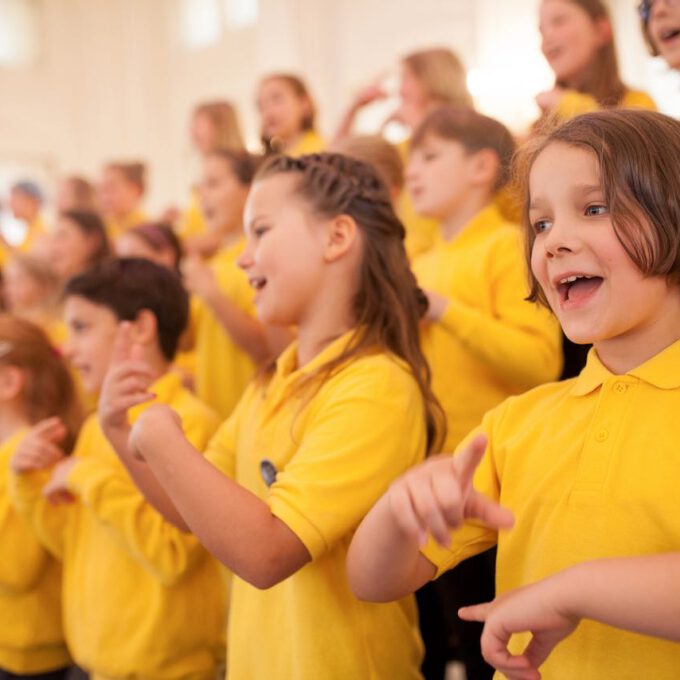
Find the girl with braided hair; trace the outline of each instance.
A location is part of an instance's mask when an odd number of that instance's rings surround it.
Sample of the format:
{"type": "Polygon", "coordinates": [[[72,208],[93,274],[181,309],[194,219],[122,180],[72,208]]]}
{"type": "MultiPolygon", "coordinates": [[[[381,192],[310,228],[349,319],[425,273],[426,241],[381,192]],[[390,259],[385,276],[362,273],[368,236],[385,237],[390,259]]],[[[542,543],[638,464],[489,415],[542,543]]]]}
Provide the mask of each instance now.
{"type": "Polygon", "coordinates": [[[214,437],[204,458],[186,441],[174,412],[158,404],[148,408],[132,429],[127,465],[152,503],[176,526],[194,532],[204,545],[234,573],[228,640],[228,679],[344,680],[348,678],[407,680],[420,678],[422,647],[417,631],[415,601],[410,598],[383,604],[362,603],[351,594],[345,571],[346,555],[353,533],[363,516],[394,479],[440,446],[444,435],[443,415],[429,385],[429,369],[419,346],[418,323],[428,304],[409,268],[403,242],[405,230],[393,211],[389,192],[370,165],[336,154],[273,158],[258,172],[245,206],[246,247],[239,260],[255,292],[255,303],[262,323],[298,327],[298,339],[248,387],[236,409],[214,437]]]}

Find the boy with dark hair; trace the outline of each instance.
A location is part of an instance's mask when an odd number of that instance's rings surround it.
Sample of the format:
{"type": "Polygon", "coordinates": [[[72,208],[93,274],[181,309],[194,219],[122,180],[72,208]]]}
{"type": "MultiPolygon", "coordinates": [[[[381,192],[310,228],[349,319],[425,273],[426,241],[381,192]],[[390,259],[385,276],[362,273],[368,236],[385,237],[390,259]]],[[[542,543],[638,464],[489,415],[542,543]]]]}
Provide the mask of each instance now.
{"type": "Polygon", "coordinates": [[[223,582],[216,563],[191,535],[179,531],[164,520],[143,497],[115,451],[126,443],[105,436],[114,422],[118,431],[136,418],[150,400],[170,405],[180,416],[185,435],[202,449],[218,425],[216,416],[181,385],[178,376],[168,370],[188,317],[188,299],[176,273],[143,259],[120,259],[106,262],[69,281],[65,291],[65,314],[70,336],[65,350],[89,391],[100,392],[99,413],[89,417],[79,435],[72,456],[66,458],[58,447],[65,428],[56,418],[43,421],[27,433],[12,459],[11,493],[16,507],[28,518],[43,543],[63,561],[63,603],[66,640],[76,662],[97,678],[135,677],[163,680],[213,678],[223,658],[224,601],[223,582]],[[148,391],[144,399],[129,399],[130,387],[138,388],[141,380],[148,391]]]}

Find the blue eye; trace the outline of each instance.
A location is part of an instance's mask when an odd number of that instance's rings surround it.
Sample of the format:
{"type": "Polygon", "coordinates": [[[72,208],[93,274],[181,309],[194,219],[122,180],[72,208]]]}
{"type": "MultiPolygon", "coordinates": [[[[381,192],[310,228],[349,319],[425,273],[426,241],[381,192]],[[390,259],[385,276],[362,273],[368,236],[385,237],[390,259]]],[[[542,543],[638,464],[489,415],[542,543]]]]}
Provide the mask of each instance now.
{"type": "Polygon", "coordinates": [[[608,208],[604,205],[599,205],[591,205],[586,208],[585,213],[588,216],[597,216],[604,215],[608,213],[608,208]]]}
{"type": "Polygon", "coordinates": [[[538,220],[533,222],[532,226],[535,233],[539,234],[545,232],[551,225],[550,221],[544,219],[542,220],[538,220]]]}

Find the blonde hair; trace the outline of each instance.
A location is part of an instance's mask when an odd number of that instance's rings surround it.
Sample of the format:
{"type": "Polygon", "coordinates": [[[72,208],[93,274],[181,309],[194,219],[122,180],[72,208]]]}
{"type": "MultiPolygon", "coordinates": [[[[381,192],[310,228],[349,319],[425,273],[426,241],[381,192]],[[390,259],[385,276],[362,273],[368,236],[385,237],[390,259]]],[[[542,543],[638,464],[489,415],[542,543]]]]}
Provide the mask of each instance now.
{"type": "Polygon", "coordinates": [[[146,164],[140,161],[136,162],[109,162],[104,168],[108,170],[114,170],[120,173],[127,182],[137,188],[142,195],[146,191],[147,171],[146,164]]]}
{"type": "Polygon", "coordinates": [[[431,48],[410,53],[402,59],[402,63],[408,67],[423,87],[430,99],[437,103],[469,107],[473,106],[472,98],[467,88],[466,79],[466,71],[460,59],[449,48],[431,48]]]}
{"type": "Polygon", "coordinates": [[[204,115],[210,120],[216,131],[215,148],[224,148],[238,150],[245,148],[245,146],[235,108],[229,101],[223,100],[217,100],[199,103],[194,109],[193,116],[204,115]]]}
{"type": "Polygon", "coordinates": [[[404,168],[402,159],[396,148],[379,135],[357,135],[343,138],[333,143],[331,150],[364,162],[374,167],[390,191],[399,191],[403,188],[404,180],[404,168]]]}

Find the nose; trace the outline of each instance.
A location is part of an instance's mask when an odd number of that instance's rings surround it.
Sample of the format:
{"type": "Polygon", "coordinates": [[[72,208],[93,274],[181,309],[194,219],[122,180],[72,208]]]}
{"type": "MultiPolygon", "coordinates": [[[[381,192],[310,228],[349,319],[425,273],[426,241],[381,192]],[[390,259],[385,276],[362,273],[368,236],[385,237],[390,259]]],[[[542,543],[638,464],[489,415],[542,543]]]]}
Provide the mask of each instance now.
{"type": "Polygon", "coordinates": [[[245,271],[249,269],[253,264],[253,260],[252,249],[249,243],[247,241],[246,246],[242,252],[237,259],[237,266],[245,271]]]}
{"type": "Polygon", "coordinates": [[[546,256],[550,259],[578,251],[578,239],[573,228],[564,222],[555,220],[543,239],[541,239],[546,256]]]}

